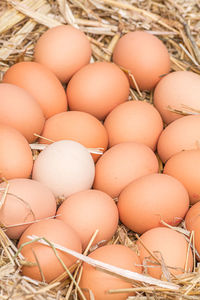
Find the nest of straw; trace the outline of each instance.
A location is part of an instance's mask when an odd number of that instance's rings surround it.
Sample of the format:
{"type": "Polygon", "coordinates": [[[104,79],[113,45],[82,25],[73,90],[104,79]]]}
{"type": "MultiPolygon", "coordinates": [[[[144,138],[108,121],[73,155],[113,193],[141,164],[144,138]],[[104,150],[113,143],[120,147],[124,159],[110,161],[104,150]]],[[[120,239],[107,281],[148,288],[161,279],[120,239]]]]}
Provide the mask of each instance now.
{"type": "MultiPolygon", "coordinates": [[[[196,0],[117,0],[24,0],[0,0],[0,80],[7,69],[13,64],[20,61],[32,61],[34,46],[41,34],[49,28],[62,24],[70,24],[85,32],[92,45],[92,59],[100,61],[110,61],[114,47],[120,36],[129,31],[140,29],[148,31],[159,37],[166,45],[169,51],[173,70],[190,70],[200,75],[200,2],[196,0]]],[[[54,299],[78,299],[76,278],[72,278],[69,270],[50,284],[40,283],[20,275],[20,267],[26,263],[20,255],[16,256],[17,249],[14,241],[9,240],[4,231],[0,227],[0,299],[22,300],[27,299],[49,300],[54,299]]],[[[125,273],[121,274],[115,269],[97,266],[118,276],[128,277],[133,283],[133,289],[137,295],[128,299],[199,299],[200,291],[200,269],[197,264],[192,273],[185,273],[180,276],[172,277],[171,282],[162,285],[160,281],[152,281],[145,276],[136,281],[125,273]]],[[[136,238],[135,234],[128,230],[123,226],[119,225],[118,230],[110,243],[120,243],[130,247],[134,247],[136,238]]],[[[152,93],[131,90],[132,99],[152,101],[152,93]]],[[[177,113],[189,114],[187,107],[177,113]]],[[[78,268],[83,257],[77,257],[79,259],[78,268]]],[[[179,227],[174,230],[183,230],[186,234],[188,233],[179,227]]],[[[111,291],[116,293],[121,291],[111,291]]]]}

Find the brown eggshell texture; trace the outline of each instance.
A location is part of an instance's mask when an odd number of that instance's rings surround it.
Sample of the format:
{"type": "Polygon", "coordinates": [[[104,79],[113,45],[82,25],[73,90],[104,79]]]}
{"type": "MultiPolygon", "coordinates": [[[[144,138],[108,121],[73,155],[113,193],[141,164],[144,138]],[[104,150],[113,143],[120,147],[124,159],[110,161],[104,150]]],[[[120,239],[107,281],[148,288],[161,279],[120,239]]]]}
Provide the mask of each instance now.
{"type": "Polygon", "coordinates": [[[139,237],[142,243],[137,241],[140,257],[142,263],[147,266],[147,271],[149,275],[158,279],[162,276],[166,277],[163,272],[161,267],[158,266],[156,261],[151,256],[144,246],[155,255],[155,256],[160,262],[164,263],[168,270],[171,274],[176,275],[184,273],[184,270],[186,265],[186,261],[188,258],[187,268],[186,268],[188,272],[193,270],[193,257],[192,252],[190,247],[189,254],[187,259],[188,243],[185,238],[183,234],[171,229],[162,227],[158,227],[149,230],[139,237]],[[148,267],[149,264],[152,267],[148,267]],[[142,242],[144,245],[143,247],[142,242]]]}
{"type": "Polygon", "coordinates": [[[187,112],[188,110],[192,111],[193,109],[200,110],[200,76],[194,72],[184,71],[176,71],[178,72],[173,72],[163,77],[156,87],[154,93],[154,104],[162,116],[165,123],[168,124],[177,119],[183,117],[183,115],[171,111],[171,109],[179,111],[187,112]]]}
{"type": "Polygon", "coordinates": [[[76,231],[80,237],[83,245],[83,249],[85,249],[96,230],[99,230],[98,234],[93,243],[93,245],[102,242],[109,241],[112,237],[117,229],[119,219],[117,206],[114,201],[110,196],[103,192],[96,190],[87,190],[82,192],[76,193],[67,198],[61,205],[57,211],[58,219],[62,220],[76,231]]]}
{"type": "MultiPolygon", "coordinates": [[[[144,31],[136,31],[134,32],[129,32],[120,38],[116,45],[114,49],[113,56],[113,61],[120,66],[124,68],[132,74],[140,90],[151,90],[158,83],[162,76],[170,71],[170,59],[168,51],[166,47],[159,38],[153,35],[144,31]]],[[[131,85],[134,89],[135,86],[134,81],[130,79],[131,85]]]]}
{"type": "Polygon", "coordinates": [[[36,101],[28,92],[21,88],[15,85],[7,83],[0,83],[0,123],[11,126],[21,132],[30,143],[36,140],[37,138],[33,133],[40,134],[43,128],[45,120],[42,110],[39,105],[36,101]]]}
{"type": "Polygon", "coordinates": [[[88,39],[86,35],[80,30],[70,25],[61,25],[49,29],[39,38],[35,46],[34,53],[34,57],[35,61],[46,66],[58,77],[60,81],[64,83],[68,81],[72,76],[75,73],[82,67],[90,62],[91,54],[91,47],[88,39]]]}
{"type": "MultiPolygon", "coordinates": [[[[80,253],[82,251],[81,242],[77,234],[67,225],[61,220],[49,219],[35,223],[29,226],[22,235],[20,239],[18,245],[18,249],[23,244],[31,240],[27,236],[35,235],[39,237],[45,237],[48,241],[56,243],[62,246],[76,251],[80,253]]],[[[56,256],[52,248],[48,246],[40,244],[39,242],[33,242],[23,247],[21,251],[22,255],[24,256],[26,261],[34,263],[36,262],[36,256],[38,261],[43,275],[46,282],[48,283],[55,279],[62,274],[65,270],[56,256]]],[[[39,270],[38,266],[22,266],[22,274],[29,277],[37,280],[42,281],[42,276],[39,270]]],[[[68,268],[74,264],[77,259],[57,249],[57,252],[60,258],[66,266],[68,268]]]]}
{"type": "MultiPolygon", "coordinates": [[[[89,114],[84,112],[74,111],[67,111],[69,112],[64,112],[56,115],[46,120],[43,131],[41,135],[44,137],[54,141],[63,140],[73,140],[79,142],[87,148],[103,148],[103,152],[107,149],[108,143],[108,135],[106,130],[102,123],[97,119],[93,116],[89,114]]],[[[39,143],[50,143],[48,140],[41,138],[39,143]]],[[[94,162],[98,159],[99,155],[93,153],[94,162]]]]}
{"type": "Polygon", "coordinates": [[[102,155],[96,164],[95,178],[93,186],[94,188],[105,192],[112,197],[117,197],[124,188],[132,181],[142,176],[149,174],[158,172],[158,161],[156,156],[150,148],[145,145],[132,142],[133,143],[123,143],[113,146],[102,155]]]}
{"type": "MultiPolygon", "coordinates": [[[[83,263],[83,271],[80,282],[80,287],[83,289],[89,289],[93,294],[96,300],[126,300],[128,296],[133,295],[133,293],[127,293],[111,294],[107,292],[112,289],[132,288],[132,283],[116,277],[96,269],[89,264],[83,263]]],[[[90,254],[89,253],[89,257],[111,265],[131,271],[141,273],[140,261],[138,257],[134,251],[129,248],[122,245],[108,245],[99,248],[90,254]]],[[[86,296],[87,300],[91,299],[88,292],[84,291],[84,295],[86,296]]]]}
{"type": "Polygon", "coordinates": [[[157,110],[151,104],[141,101],[129,101],[117,106],[107,117],[104,123],[104,125],[108,133],[109,141],[109,145],[112,146],[124,142],[136,142],[144,144],[151,148],[152,150],[156,149],[157,142],[160,135],[163,129],[163,122],[161,117],[157,110]]]}
{"type": "Polygon", "coordinates": [[[26,225],[9,227],[10,226],[29,222],[40,219],[54,216],[56,212],[56,201],[53,194],[47,187],[36,181],[29,179],[19,178],[21,179],[16,179],[8,180],[8,182],[0,184],[0,188],[6,188],[7,183],[9,186],[4,203],[0,210],[0,222],[4,225],[6,229],[6,233],[10,238],[17,239],[20,237],[23,232],[30,224],[26,225]]]}
{"type": "Polygon", "coordinates": [[[160,157],[163,162],[165,162],[171,157],[175,154],[184,150],[198,149],[200,141],[200,115],[193,115],[191,116],[185,116],[181,118],[176,120],[167,126],[162,132],[158,141],[157,150],[160,157]]]}
{"type": "Polygon", "coordinates": [[[111,110],[121,103],[125,102],[128,98],[129,94],[129,84],[128,80],[126,76],[120,68],[114,64],[109,62],[95,62],[84,67],[73,76],[68,85],[67,90],[67,97],[70,109],[71,110],[75,110],[87,112],[98,118],[98,119],[103,120],[111,110]]]}
{"type": "Polygon", "coordinates": [[[33,162],[32,152],[28,143],[24,136],[14,128],[4,125],[0,123],[0,182],[2,177],[5,179],[20,178],[20,177],[24,178],[28,178],[30,175],[32,170],[33,162]]]}
{"type": "Polygon", "coordinates": [[[67,110],[67,100],[64,88],[56,76],[45,66],[35,62],[20,62],[12,65],[4,75],[3,80],[4,83],[10,83],[18,86],[26,90],[29,94],[33,96],[36,101],[38,102],[41,107],[46,119],[56,114],[67,110]]]}
{"type": "Polygon", "coordinates": [[[162,226],[161,221],[173,226],[177,226],[183,219],[189,208],[189,196],[184,186],[176,179],[170,176],[163,174],[151,174],[142,177],[131,182],[120,194],[118,202],[118,206],[121,222],[132,230],[138,233],[142,233],[152,228],[162,226]]]}

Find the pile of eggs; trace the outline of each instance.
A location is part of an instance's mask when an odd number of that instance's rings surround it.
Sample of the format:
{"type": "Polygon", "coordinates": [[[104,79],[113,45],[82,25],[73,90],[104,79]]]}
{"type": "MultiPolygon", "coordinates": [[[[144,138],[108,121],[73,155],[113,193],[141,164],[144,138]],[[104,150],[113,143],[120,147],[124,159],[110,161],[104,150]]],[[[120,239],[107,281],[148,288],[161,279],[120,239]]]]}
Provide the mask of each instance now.
{"type": "MultiPolygon", "coordinates": [[[[200,233],[198,229],[200,222],[200,116],[193,112],[200,110],[200,75],[187,71],[170,72],[170,57],[166,47],[158,38],[146,32],[138,31],[127,33],[118,40],[113,52],[113,62],[91,62],[91,46],[85,34],[68,24],[48,29],[37,41],[34,52],[34,61],[17,63],[9,68],[0,84],[0,189],[1,195],[0,222],[9,237],[18,241],[18,246],[27,263],[22,266],[22,274],[40,281],[51,282],[61,275],[65,270],[51,247],[42,244],[37,241],[30,242],[30,236],[45,237],[47,240],[83,254],[96,230],[99,230],[92,244],[95,249],[88,256],[92,258],[128,270],[140,273],[144,272],[156,278],[165,278],[194,270],[194,263],[192,249],[183,234],[170,227],[179,225],[184,219],[187,230],[195,233],[195,248],[200,254],[200,233]],[[123,245],[109,243],[117,230],[119,220],[130,230],[141,235],[137,243],[137,252],[123,245]],[[146,101],[129,101],[130,87],[142,91],[153,91],[153,105],[146,101]],[[31,148],[42,149],[35,158],[31,148]],[[159,161],[163,162],[164,168],[162,173],[159,167],[159,161]]],[[[108,289],[130,288],[132,283],[100,271],[88,264],[84,263],[80,286],[88,300],[90,291],[96,299],[126,299],[129,294],[109,294],[108,289]]],[[[57,249],[59,257],[67,268],[71,268],[77,259],[57,249]]]]}

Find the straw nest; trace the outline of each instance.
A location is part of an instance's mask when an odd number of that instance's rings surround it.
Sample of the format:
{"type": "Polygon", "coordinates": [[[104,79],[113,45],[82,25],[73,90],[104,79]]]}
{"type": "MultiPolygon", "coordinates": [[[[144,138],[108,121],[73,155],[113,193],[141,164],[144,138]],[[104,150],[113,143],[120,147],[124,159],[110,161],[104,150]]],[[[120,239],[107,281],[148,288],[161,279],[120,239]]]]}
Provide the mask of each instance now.
{"type": "MultiPolygon", "coordinates": [[[[129,0],[125,1],[121,0],[28,0],[0,0],[0,77],[13,63],[32,60],[34,44],[42,33],[49,28],[62,24],[70,24],[80,29],[86,33],[92,45],[93,60],[110,61],[113,49],[121,34],[138,29],[146,30],[156,35],[166,44],[170,54],[172,66],[172,70],[190,70],[200,75],[200,2],[196,0],[129,0]]],[[[40,283],[20,275],[20,266],[26,263],[21,255],[16,256],[17,250],[14,241],[10,241],[4,231],[0,227],[0,299],[36,299],[40,300],[45,299],[78,299],[78,292],[77,276],[72,277],[69,269],[62,276],[50,284],[40,283]]],[[[200,269],[197,264],[193,273],[186,273],[177,277],[172,277],[171,281],[159,281],[146,276],[136,276],[104,265],[92,262],[95,265],[116,275],[129,278],[133,283],[133,289],[137,295],[128,299],[199,299],[200,291],[200,269]]],[[[110,243],[121,243],[132,248],[137,237],[123,226],[119,226],[118,230],[110,243]]],[[[151,93],[130,90],[133,99],[152,101],[151,93]]],[[[79,255],[79,262],[72,268],[80,268],[80,262],[88,257],[79,255]]],[[[175,229],[183,231],[192,245],[192,239],[181,226],[175,229]]],[[[164,271],[166,266],[162,266],[164,271]]]]}

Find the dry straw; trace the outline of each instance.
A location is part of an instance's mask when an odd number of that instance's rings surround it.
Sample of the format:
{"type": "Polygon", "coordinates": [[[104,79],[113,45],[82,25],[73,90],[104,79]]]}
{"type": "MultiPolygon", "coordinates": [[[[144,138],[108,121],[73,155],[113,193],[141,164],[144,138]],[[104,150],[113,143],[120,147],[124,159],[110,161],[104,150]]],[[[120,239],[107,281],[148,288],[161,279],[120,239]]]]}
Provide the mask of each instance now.
{"type": "MultiPolygon", "coordinates": [[[[110,61],[114,47],[120,36],[125,33],[137,29],[145,30],[158,36],[166,45],[169,51],[173,70],[190,70],[200,75],[200,4],[199,0],[102,0],[0,0],[0,79],[8,68],[13,64],[22,60],[28,61],[32,60],[35,42],[46,29],[61,24],[70,24],[86,33],[91,43],[93,52],[92,61],[110,61]]],[[[77,299],[78,284],[80,276],[78,272],[81,268],[81,260],[88,261],[87,256],[77,256],[79,262],[73,266],[50,284],[42,283],[20,275],[20,266],[28,264],[17,250],[15,241],[10,241],[1,227],[0,230],[0,299],[23,300],[28,299],[49,300],[53,299],[66,300],[77,299]],[[75,270],[73,277],[70,273],[75,270]]],[[[142,300],[163,299],[200,299],[200,269],[198,264],[193,272],[171,277],[171,282],[160,282],[145,276],[132,277],[133,287],[128,291],[135,292],[136,296],[129,297],[129,300],[138,299],[142,300]]],[[[135,242],[136,238],[133,232],[120,225],[117,232],[110,243],[120,243],[135,249],[135,242]]],[[[152,101],[152,93],[130,90],[130,99],[152,101]]],[[[195,251],[194,244],[194,235],[188,238],[188,232],[184,230],[183,225],[178,230],[184,234],[195,251]]],[[[186,107],[176,113],[187,114],[196,114],[200,113],[186,107]]],[[[118,270],[106,265],[106,272],[112,272],[117,276],[121,275],[118,270]]],[[[3,205],[9,186],[1,194],[0,205],[3,205]]],[[[127,292],[127,290],[110,290],[111,293],[120,293],[127,292]]],[[[102,268],[98,262],[94,262],[98,268],[105,271],[105,264],[102,268]]],[[[160,260],[158,263],[166,270],[167,266],[160,260]]],[[[122,272],[125,277],[130,276],[129,272],[122,272]]],[[[34,144],[31,148],[39,149],[34,144]]],[[[88,254],[89,246],[84,254],[88,254]]],[[[174,107],[168,109],[175,111],[174,107]]],[[[91,292],[91,299],[94,298],[91,292]]],[[[54,246],[55,254],[57,253],[54,246]]]]}

